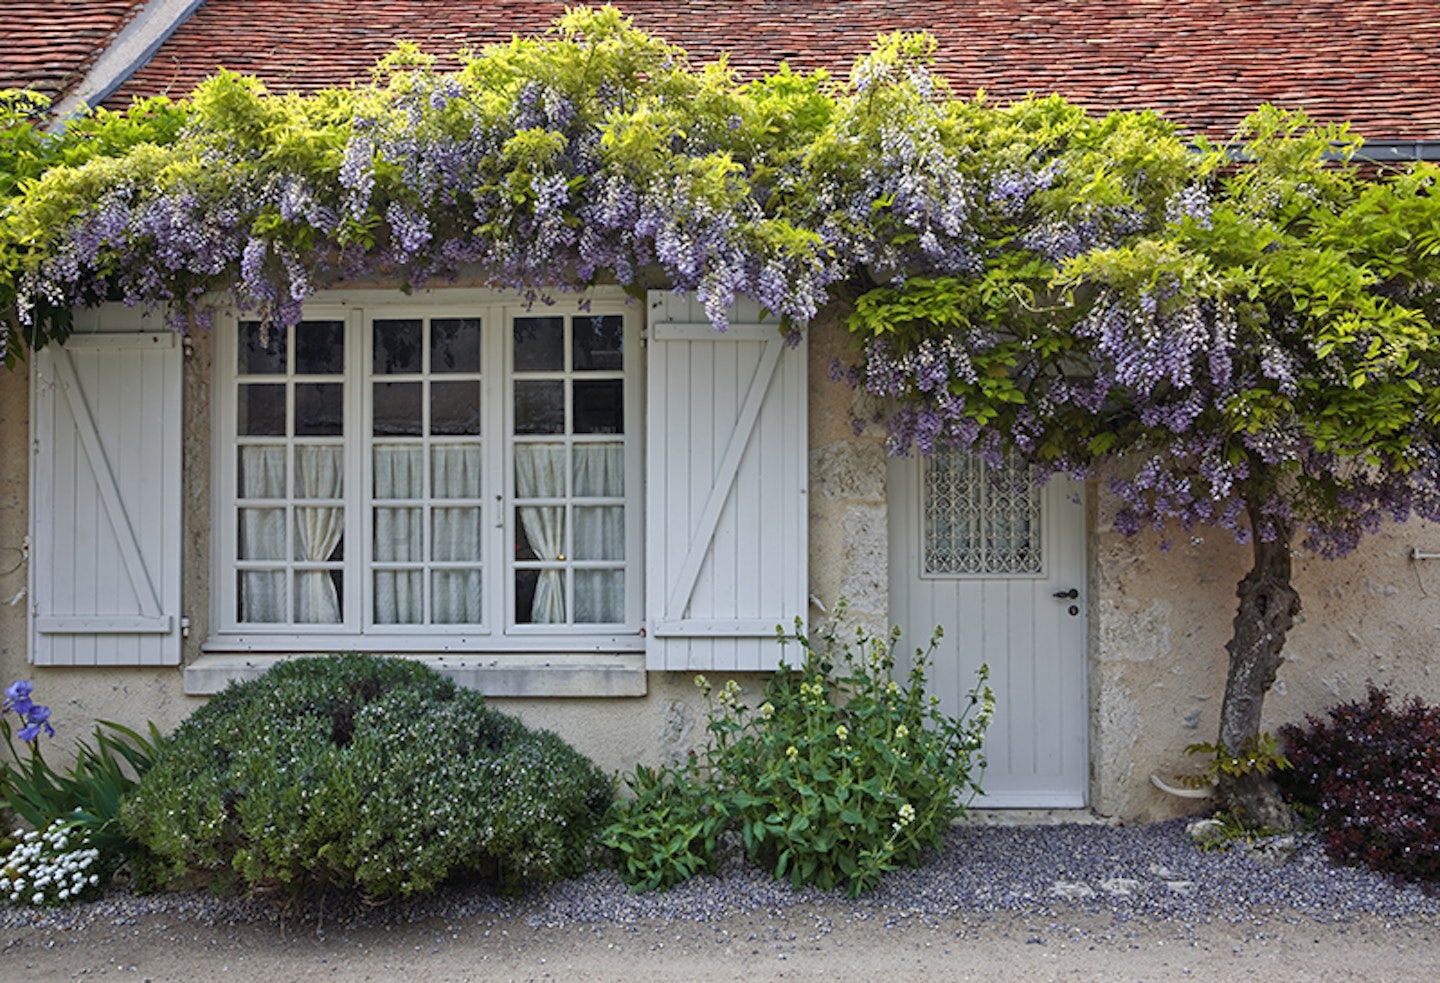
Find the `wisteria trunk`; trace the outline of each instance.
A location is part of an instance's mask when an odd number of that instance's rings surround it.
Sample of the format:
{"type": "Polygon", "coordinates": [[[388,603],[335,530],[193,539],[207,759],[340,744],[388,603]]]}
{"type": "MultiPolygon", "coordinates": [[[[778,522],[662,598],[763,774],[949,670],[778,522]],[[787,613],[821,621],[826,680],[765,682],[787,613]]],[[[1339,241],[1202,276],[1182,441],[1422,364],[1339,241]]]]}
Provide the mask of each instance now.
{"type": "MultiPolygon", "coordinates": [[[[1220,722],[1219,743],[1230,755],[1238,755],[1258,738],[1264,697],[1276,679],[1286,635],[1301,609],[1300,599],[1291,582],[1290,528],[1283,529],[1271,540],[1266,542],[1258,532],[1260,525],[1252,511],[1251,523],[1254,558],[1252,570],[1238,584],[1239,607],[1233,623],[1233,635],[1226,647],[1229,653],[1229,669],[1220,722]]],[[[1237,820],[1249,827],[1294,828],[1295,816],[1284,802],[1274,781],[1266,775],[1252,772],[1237,776],[1221,775],[1217,791],[1221,806],[1237,820]]]]}

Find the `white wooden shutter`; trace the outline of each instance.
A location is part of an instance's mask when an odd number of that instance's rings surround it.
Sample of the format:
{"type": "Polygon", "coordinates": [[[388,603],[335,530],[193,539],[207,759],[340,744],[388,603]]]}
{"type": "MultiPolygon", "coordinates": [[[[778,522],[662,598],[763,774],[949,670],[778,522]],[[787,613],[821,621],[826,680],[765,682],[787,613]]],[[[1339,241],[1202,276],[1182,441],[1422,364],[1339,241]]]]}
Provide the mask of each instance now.
{"type": "Polygon", "coordinates": [[[758,305],[736,306],[727,332],[713,330],[695,300],[657,291],[650,296],[648,324],[646,557],[647,561],[647,667],[653,670],[763,670],[775,667],[781,654],[775,628],[793,631],[794,618],[805,615],[808,593],[806,347],[787,347],[775,323],[761,323],[758,305]]]}
{"type": "Polygon", "coordinates": [[[172,665],[180,662],[181,410],[182,349],[174,331],[74,335],[62,346],[50,346],[35,355],[32,382],[31,616],[30,659],[38,665],[172,665]]]}

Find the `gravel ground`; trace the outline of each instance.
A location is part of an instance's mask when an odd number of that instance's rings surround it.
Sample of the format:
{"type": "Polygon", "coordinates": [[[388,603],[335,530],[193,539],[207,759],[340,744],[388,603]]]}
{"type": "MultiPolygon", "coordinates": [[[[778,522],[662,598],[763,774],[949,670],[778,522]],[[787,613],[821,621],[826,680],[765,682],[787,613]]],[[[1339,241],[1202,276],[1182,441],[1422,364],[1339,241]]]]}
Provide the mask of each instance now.
{"type": "Polygon", "coordinates": [[[478,889],[453,888],[419,899],[374,906],[342,895],[298,916],[273,900],[220,897],[198,893],[137,897],[118,890],[93,903],[48,910],[0,907],[0,927],[78,929],[96,923],[123,925],[140,918],[162,916],[201,925],[269,924],[311,922],[322,932],[401,926],[428,920],[502,919],[538,929],[594,924],[701,923],[762,911],[777,915],[822,906],[837,917],[895,923],[962,916],[1012,914],[1034,917],[1094,917],[1165,920],[1186,924],[1227,920],[1240,924],[1270,910],[1325,923],[1372,916],[1387,920],[1440,919],[1440,898],[1369,871],[1332,865],[1313,836],[1300,835],[1294,857],[1275,868],[1241,849],[1203,852],[1189,842],[1183,820],[1133,827],[1081,824],[1023,827],[968,825],[953,829],[946,849],[920,869],[895,871],[874,891],[854,901],[808,889],[793,890],[732,856],[715,876],[700,876],[666,893],[631,894],[611,871],[598,872],[514,898],[496,897],[478,889]]]}

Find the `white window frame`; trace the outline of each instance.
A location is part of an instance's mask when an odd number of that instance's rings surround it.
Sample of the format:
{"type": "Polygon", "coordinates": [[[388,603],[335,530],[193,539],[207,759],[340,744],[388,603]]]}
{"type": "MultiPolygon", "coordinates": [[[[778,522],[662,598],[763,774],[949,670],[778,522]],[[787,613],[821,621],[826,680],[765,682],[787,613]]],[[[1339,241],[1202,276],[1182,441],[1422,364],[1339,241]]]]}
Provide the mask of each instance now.
{"type": "Polygon", "coordinates": [[[585,303],[562,295],[551,303],[528,305],[516,295],[454,287],[407,294],[384,290],[325,291],[305,304],[304,320],[342,320],[346,323],[345,380],[345,550],[341,625],[241,623],[238,614],[237,450],[238,326],[245,318],[232,313],[217,320],[213,388],[214,450],[212,472],[214,531],[211,636],[204,648],[207,653],[297,653],[347,650],[394,653],[492,653],[539,654],[631,653],[643,651],[644,545],[644,487],[642,311],[619,291],[599,290],[586,294],[585,303]],[[625,622],[617,625],[553,625],[518,623],[514,617],[516,512],[514,498],[512,324],[518,317],[617,315],[624,317],[625,622]],[[483,626],[373,624],[372,537],[367,526],[372,513],[370,359],[373,319],[475,317],[482,318],[481,388],[483,626]]]}

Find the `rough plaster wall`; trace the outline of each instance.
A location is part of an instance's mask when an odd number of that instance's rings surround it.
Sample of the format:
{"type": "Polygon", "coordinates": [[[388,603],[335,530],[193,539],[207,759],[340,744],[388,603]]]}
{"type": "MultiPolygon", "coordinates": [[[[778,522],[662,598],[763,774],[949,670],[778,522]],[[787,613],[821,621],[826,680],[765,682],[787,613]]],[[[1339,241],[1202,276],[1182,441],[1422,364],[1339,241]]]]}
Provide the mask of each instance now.
{"type": "MultiPolygon", "coordinates": [[[[1114,501],[1103,495],[1092,533],[1096,574],[1092,604],[1092,670],[1094,805],[1099,812],[1135,820],[1160,819],[1204,807],[1157,791],[1148,781],[1152,772],[1164,779],[1199,770],[1200,761],[1184,755],[1186,745],[1216,740],[1228,661],[1225,647],[1236,605],[1235,587],[1248,568],[1250,550],[1213,531],[1195,546],[1179,535],[1171,552],[1162,552],[1158,533],[1126,538],[1112,532],[1114,501]]],[[[1367,679],[1392,686],[1394,692],[1440,703],[1440,675],[1435,643],[1440,639],[1440,561],[1413,561],[1409,556],[1412,547],[1440,552],[1440,527],[1418,521],[1384,527],[1350,556],[1333,562],[1297,551],[1293,575],[1304,608],[1285,646],[1286,661],[1266,702],[1263,727],[1270,730],[1364,695],[1367,679]]]]}
{"type": "Polygon", "coordinates": [[[882,634],[889,628],[887,516],[885,494],[886,462],[882,439],[873,429],[856,437],[850,424],[857,393],[830,378],[829,367],[833,359],[847,357],[850,337],[843,327],[844,309],[832,305],[811,328],[809,389],[810,503],[809,575],[813,599],[819,599],[825,611],[811,609],[812,618],[832,610],[842,596],[849,604],[848,621],[882,634]]]}
{"type": "Polygon", "coordinates": [[[29,470],[28,429],[28,367],[22,365],[13,370],[0,369],[0,539],[0,678],[2,687],[26,674],[26,613],[28,605],[28,590],[24,546],[28,532],[28,492],[29,470]]]}

